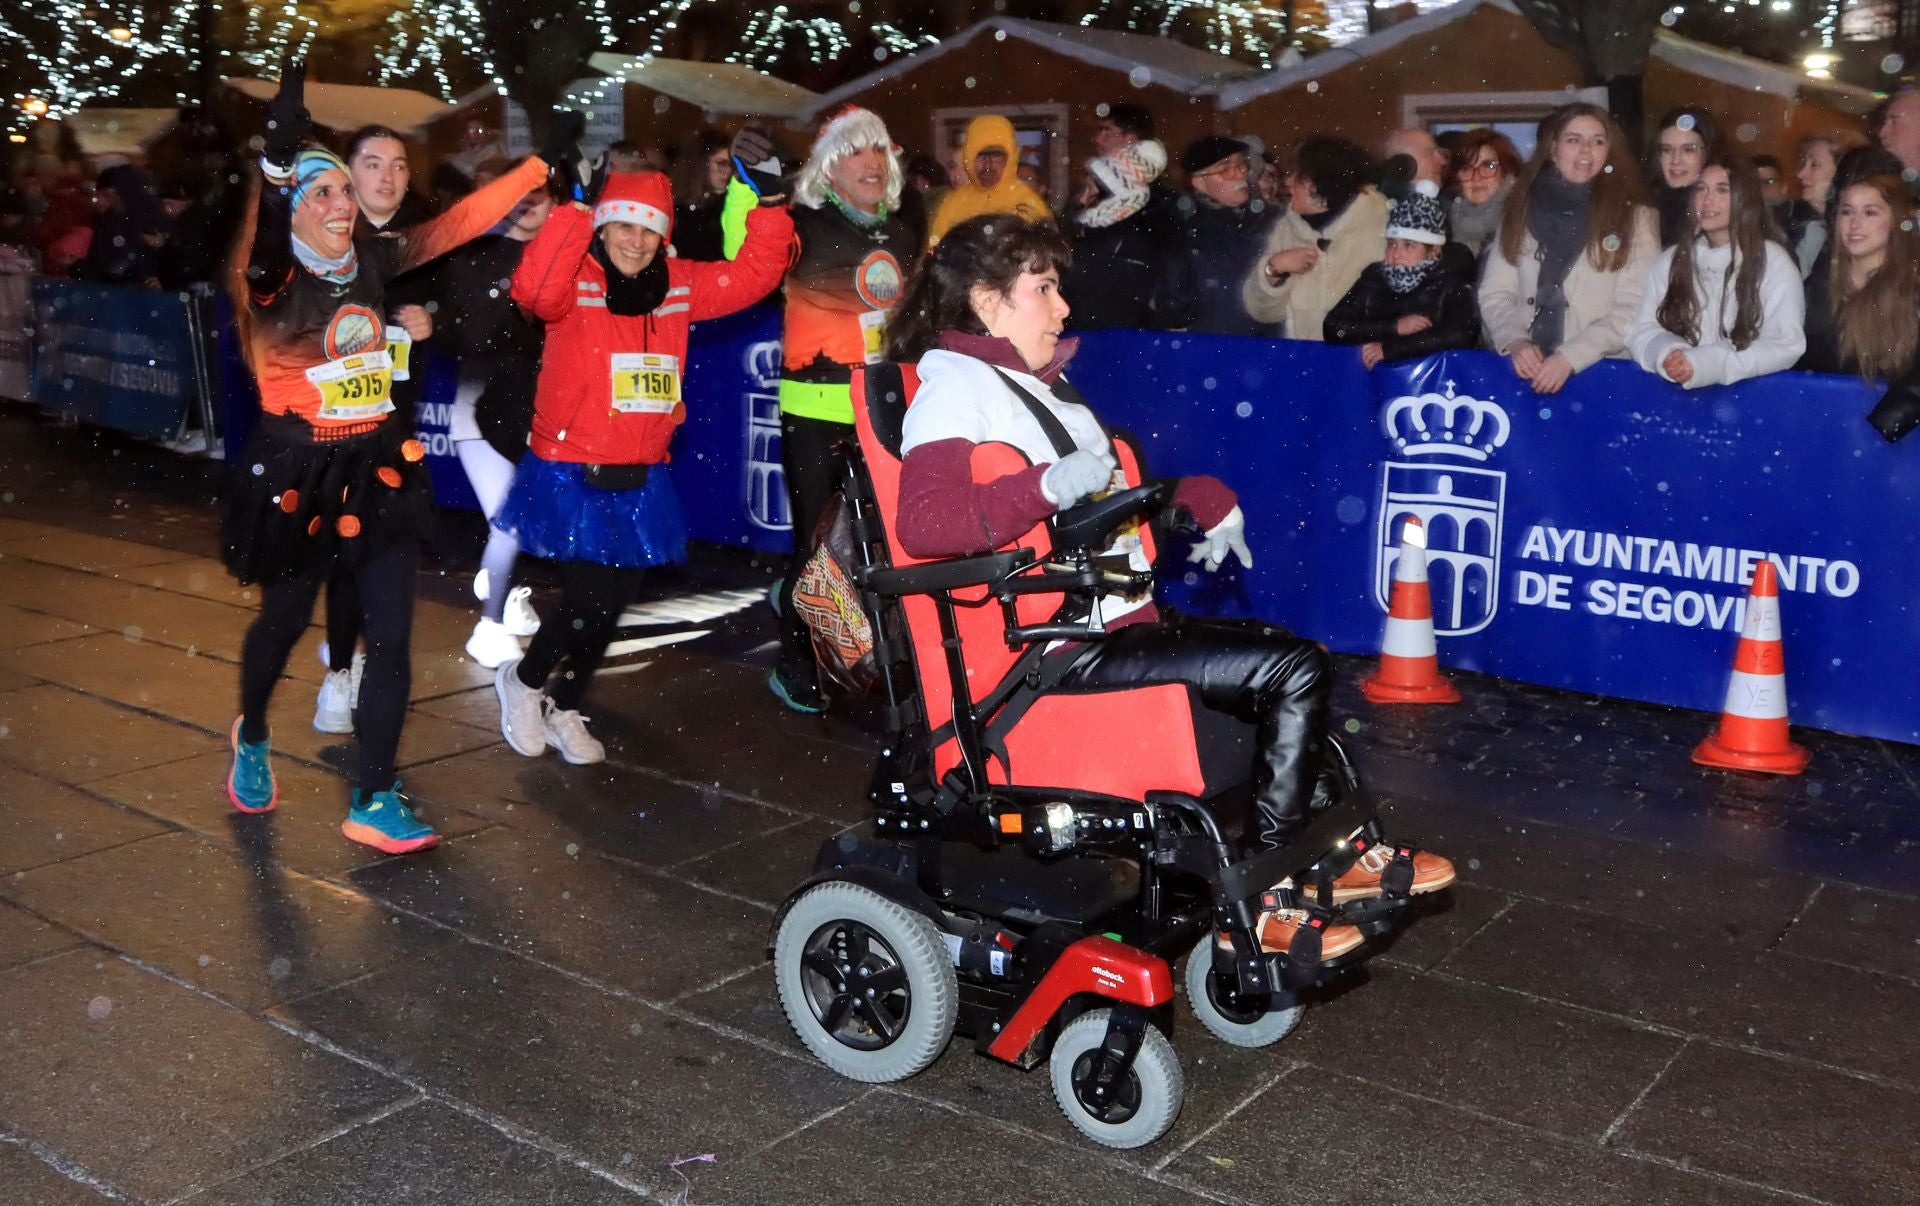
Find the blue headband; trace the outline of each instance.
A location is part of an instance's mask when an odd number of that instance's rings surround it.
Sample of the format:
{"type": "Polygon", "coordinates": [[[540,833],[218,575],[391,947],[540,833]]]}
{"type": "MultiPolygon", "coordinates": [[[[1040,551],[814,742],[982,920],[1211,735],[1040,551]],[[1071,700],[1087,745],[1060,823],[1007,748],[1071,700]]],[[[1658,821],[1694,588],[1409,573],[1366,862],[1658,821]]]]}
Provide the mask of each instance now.
{"type": "Polygon", "coordinates": [[[295,209],[300,205],[307,190],[315,180],[329,170],[336,170],[348,175],[346,164],[331,152],[323,148],[310,146],[301,148],[295,159],[292,175],[292,202],[295,209]]]}

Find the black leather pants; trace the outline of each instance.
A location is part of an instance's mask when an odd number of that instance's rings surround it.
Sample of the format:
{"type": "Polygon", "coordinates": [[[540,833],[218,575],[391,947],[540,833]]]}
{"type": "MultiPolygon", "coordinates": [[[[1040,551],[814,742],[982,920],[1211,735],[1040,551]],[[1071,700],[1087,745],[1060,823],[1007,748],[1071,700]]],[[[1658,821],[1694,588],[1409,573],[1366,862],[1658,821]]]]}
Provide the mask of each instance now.
{"type": "MultiPolygon", "coordinates": [[[[1253,776],[1258,813],[1255,845],[1269,847],[1286,843],[1306,822],[1321,767],[1321,737],[1328,719],[1331,684],[1331,658],[1320,645],[1258,620],[1209,619],[1182,616],[1120,628],[1104,640],[1092,642],[1062,678],[1062,688],[1182,683],[1195,688],[1202,705],[1255,726],[1256,740],[1253,776]]],[[[1141,733],[1116,740],[1116,749],[1124,751],[1126,741],[1151,739],[1141,733]]]]}

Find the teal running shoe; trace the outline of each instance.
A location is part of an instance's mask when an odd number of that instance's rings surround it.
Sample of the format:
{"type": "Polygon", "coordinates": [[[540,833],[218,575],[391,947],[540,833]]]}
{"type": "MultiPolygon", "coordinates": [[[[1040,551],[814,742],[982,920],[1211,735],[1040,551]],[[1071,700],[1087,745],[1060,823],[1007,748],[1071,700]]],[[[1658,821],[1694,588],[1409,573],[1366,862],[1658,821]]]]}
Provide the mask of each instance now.
{"type": "Polygon", "coordinates": [[[802,669],[790,664],[783,659],[769,673],[767,682],[771,691],[784,706],[793,711],[805,715],[818,715],[825,711],[825,703],[810,667],[802,669]]]}
{"type": "Polygon", "coordinates": [[[391,789],[368,794],[359,789],[352,791],[349,815],[340,828],[348,840],[394,855],[409,853],[435,846],[441,837],[433,828],[415,816],[397,780],[391,789]]]}
{"type": "Polygon", "coordinates": [[[269,742],[247,743],[241,738],[241,718],[236,718],[231,729],[230,740],[234,753],[234,760],[227,787],[230,801],[238,811],[249,814],[265,813],[274,809],[277,802],[277,784],[269,760],[269,742]]]}

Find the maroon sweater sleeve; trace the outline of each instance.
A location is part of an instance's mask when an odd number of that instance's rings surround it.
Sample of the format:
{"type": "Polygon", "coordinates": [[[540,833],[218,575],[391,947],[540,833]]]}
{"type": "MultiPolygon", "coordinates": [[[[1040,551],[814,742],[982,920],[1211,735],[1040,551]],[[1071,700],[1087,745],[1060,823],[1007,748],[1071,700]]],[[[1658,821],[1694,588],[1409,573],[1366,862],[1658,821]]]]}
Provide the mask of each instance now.
{"type": "Polygon", "coordinates": [[[983,483],[972,481],[971,458],[975,443],[955,437],[922,445],[909,451],[902,463],[895,529],[903,551],[916,558],[964,556],[992,551],[1014,540],[1056,511],[1039,487],[1046,466],[1036,466],[983,483]]]}
{"type": "Polygon", "coordinates": [[[1237,497],[1233,491],[1217,478],[1207,475],[1190,475],[1177,480],[1172,506],[1188,511],[1202,530],[1209,530],[1226,518],[1237,503],[1237,497]]]}

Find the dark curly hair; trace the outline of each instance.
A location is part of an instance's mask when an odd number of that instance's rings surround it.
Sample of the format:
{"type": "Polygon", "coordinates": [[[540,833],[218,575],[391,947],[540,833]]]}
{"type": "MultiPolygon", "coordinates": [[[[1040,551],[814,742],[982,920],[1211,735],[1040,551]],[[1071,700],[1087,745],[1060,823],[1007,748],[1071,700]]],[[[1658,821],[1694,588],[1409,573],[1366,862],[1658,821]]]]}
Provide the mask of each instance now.
{"type": "Polygon", "coordinates": [[[913,362],[935,346],[939,333],[946,330],[985,335],[985,328],[972,307],[971,292],[977,286],[985,285],[1007,296],[1023,273],[1065,272],[1071,260],[1070,246],[1050,221],[1030,221],[1013,214],[990,214],[971,218],[954,226],[916,265],[887,324],[888,356],[894,361],[913,362]]]}
{"type": "Polygon", "coordinates": [[[1341,213],[1362,190],[1375,182],[1376,164],[1367,151],[1350,141],[1334,137],[1316,136],[1301,140],[1294,148],[1292,158],[1292,173],[1309,183],[1313,191],[1323,199],[1328,211],[1335,214],[1341,213]]]}

